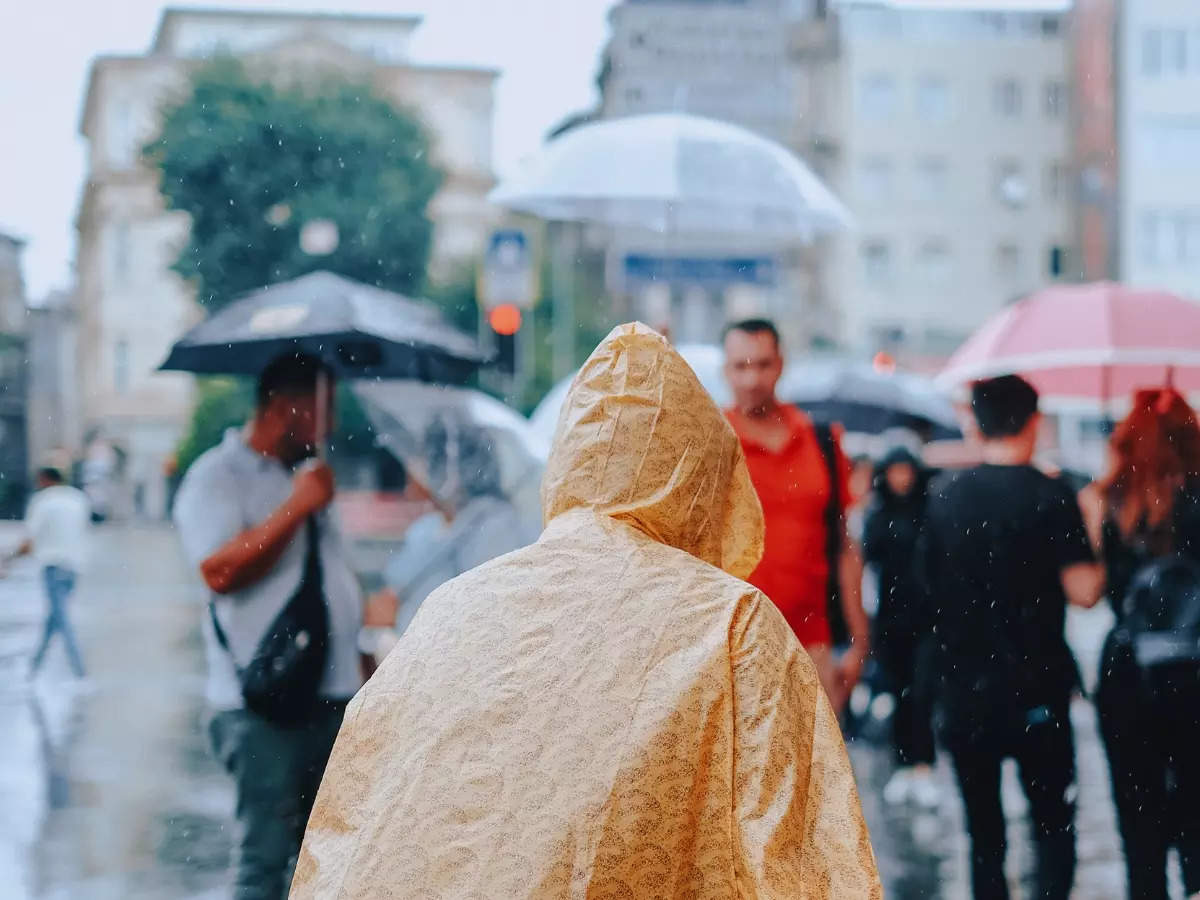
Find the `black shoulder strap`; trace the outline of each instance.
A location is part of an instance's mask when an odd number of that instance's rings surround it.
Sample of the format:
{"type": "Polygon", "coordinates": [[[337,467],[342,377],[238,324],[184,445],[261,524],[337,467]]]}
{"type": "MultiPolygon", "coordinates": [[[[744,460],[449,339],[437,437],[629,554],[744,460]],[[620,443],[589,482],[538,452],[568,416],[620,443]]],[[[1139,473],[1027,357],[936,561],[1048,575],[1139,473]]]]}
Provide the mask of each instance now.
{"type": "Polygon", "coordinates": [[[827,549],[831,566],[836,567],[836,562],[841,549],[845,499],[841,495],[841,475],[835,436],[832,428],[828,423],[814,423],[817,441],[824,459],[831,486],[829,498],[824,514],[825,518],[827,541],[827,549]]]}
{"type": "MultiPolygon", "coordinates": [[[[305,557],[302,572],[302,582],[307,578],[322,578],[319,548],[319,534],[315,517],[309,517],[306,521],[306,544],[305,557]]],[[[232,652],[229,645],[226,634],[217,617],[215,603],[210,593],[208,605],[209,614],[216,638],[220,646],[232,656],[232,652]]]]}
{"type": "Polygon", "coordinates": [[[827,615],[834,646],[844,645],[849,639],[849,632],[842,609],[840,581],[840,559],[845,528],[844,517],[846,498],[841,496],[841,476],[836,438],[831,426],[827,423],[815,422],[814,427],[815,435],[824,460],[830,483],[830,494],[824,513],[826,541],[825,552],[828,572],[826,588],[827,615]]]}

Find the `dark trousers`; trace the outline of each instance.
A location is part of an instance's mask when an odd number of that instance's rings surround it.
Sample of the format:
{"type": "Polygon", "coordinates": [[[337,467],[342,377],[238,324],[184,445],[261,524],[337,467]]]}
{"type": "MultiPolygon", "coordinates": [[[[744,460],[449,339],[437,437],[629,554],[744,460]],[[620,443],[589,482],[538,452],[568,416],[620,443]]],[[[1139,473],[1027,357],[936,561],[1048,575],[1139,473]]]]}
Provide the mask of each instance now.
{"type": "Polygon", "coordinates": [[[1168,848],[1173,845],[1179,850],[1187,896],[1200,891],[1200,668],[1194,664],[1158,668],[1145,674],[1112,636],[1106,646],[1097,701],[1101,731],[1109,762],[1113,794],[1125,855],[1131,900],[1164,900],[1168,897],[1166,872],[1168,848]]]}
{"type": "Polygon", "coordinates": [[[41,642],[32,660],[32,674],[39,671],[53,637],[57,634],[61,635],[71,668],[76,677],[84,678],[85,670],[81,653],[67,614],[68,601],[74,590],[76,581],[75,572],[68,568],[57,566],[48,566],[43,569],[44,586],[48,602],[48,610],[41,642]]]}
{"type": "Polygon", "coordinates": [[[214,753],[235,780],[238,833],[235,843],[235,900],[280,900],[287,895],[291,871],[300,848],[307,820],[343,717],[345,702],[323,702],[306,724],[284,729],[245,709],[217,713],[209,724],[214,753]]]}
{"type": "Polygon", "coordinates": [[[892,627],[882,626],[877,630],[874,642],[876,657],[886,677],[887,685],[897,702],[892,719],[892,734],[893,746],[898,763],[904,766],[933,763],[935,758],[935,743],[932,722],[932,700],[927,657],[931,648],[922,636],[914,634],[912,628],[901,626],[892,627]]]}
{"type": "Polygon", "coordinates": [[[975,900],[1007,900],[1009,894],[1003,870],[1006,851],[1006,825],[1001,802],[1001,767],[1007,757],[1017,760],[1022,785],[1029,802],[1037,864],[1036,887],[1032,896],[1038,900],[1067,900],[1073,883],[1076,864],[1075,829],[1075,768],[1074,745],[1066,701],[1024,722],[1014,722],[1008,729],[977,729],[967,734],[947,735],[946,744],[952,758],[965,809],[967,827],[970,838],[973,893],[975,900]]]}

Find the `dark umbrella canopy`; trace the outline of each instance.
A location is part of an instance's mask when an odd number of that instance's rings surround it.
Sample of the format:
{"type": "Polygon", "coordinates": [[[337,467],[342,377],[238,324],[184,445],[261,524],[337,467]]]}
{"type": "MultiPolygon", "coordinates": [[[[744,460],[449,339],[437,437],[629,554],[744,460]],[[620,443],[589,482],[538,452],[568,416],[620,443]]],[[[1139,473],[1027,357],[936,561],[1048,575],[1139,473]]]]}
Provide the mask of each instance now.
{"type": "Polygon", "coordinates": [[[908,373],[878,371],[870,364],[834,359],[806,362],[788,368],[779,387],[779,395],[784,400],[797,405],[819,418],[839,422],[848,431],[877,435],[891,428],[908,428],[937,437],[961,436],[953,403],[928,379],[908,373]]]}
{"type": "Polygon", "coordinates": [[[402,378],[449,384],[463,383],[486,359],[475,341],[448,324],[437,310],[403,296],[327,272],[321,271],[258,290],[234,302],[193,328],[175,344],[162,369],[203,374],[257,375],[270,361],[289,351],[319,356],[343,378],[402,378]]]}

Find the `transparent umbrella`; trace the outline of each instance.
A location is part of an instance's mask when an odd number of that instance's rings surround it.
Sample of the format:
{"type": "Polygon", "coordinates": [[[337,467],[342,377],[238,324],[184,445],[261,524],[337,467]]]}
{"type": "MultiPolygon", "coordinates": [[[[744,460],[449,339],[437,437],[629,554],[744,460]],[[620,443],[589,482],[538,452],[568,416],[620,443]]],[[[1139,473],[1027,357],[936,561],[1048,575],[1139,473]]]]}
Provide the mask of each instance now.
{"type": "Polygon", "coordinates": [[[393,549],[384,571],[385,582],[399,594],[400,604],[397,626],[402,632],[428,594],[448,580],[495,557],[521,547],[537,538],[541,524],[539,490],[545,451],[522,416],[495,399],[477,391],[408,381],[360,382],[353,387],[382,444],[403,461],[411,476],[428,489],[441,511],[425,515],[411,525],[401,544],[393,549]]]}
{"type": "Polygon", "coordinates": [[[498,206],[552,220],[593,222],[679,234],[746,234],[779,241],[805,240],[819,234],[844,230],[851,218],[839,200],[799,158],[778,144],[730,124],[686,114],[668,113],[627,117],[580,127],[548,143],[522,172],[499,185],[489,197],[498,206]]]}

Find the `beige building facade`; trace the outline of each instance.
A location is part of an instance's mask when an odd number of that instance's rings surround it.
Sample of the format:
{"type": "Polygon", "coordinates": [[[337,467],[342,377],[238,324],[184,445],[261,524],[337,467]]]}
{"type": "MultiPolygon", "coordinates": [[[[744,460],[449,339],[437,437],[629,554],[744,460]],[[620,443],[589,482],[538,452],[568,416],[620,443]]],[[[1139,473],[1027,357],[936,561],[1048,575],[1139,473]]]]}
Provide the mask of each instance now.
{"type": "Polygon", "coordinates": [[[421,19],[407,16],[373,17],[174,8],[165,11],[151,49],[145,56],[102,57],[93,62],[79,128],[88,145],[87,178],[78,213],[77,296],[81,395],[87,430],[122,450],[127,511],[158,518],[165,510],[164,470],[186,425],[192,406],[192,380],[187,376],[156,372],[171,343],[200,316],[188,286],[169,269],[187,235],[187,216],[164,210],[153,173],[140,163],[140,148],[155,135],[162,104],[186,87],[189,71],[216,53],[231,53],[276,71],[334,71],[372,82],[384,95],[420,115],[433,141],[435,157],[447,176],[430,209],[435,228],[431,270],[435,276],[476,257],[494,214],[484,200],[493,183],[492,162],[493,87],[497,73],[491,70],[417,65],[408,60],[409,42],[421,19]]]}
{"type": "Polygon", "coordinates": [[[845,0],[840,4],[835,99],[828,107],[837,118],[827,127],[837,143],[831,182],[857,218],[856,231],[837,241],[828,260],[830,287],[842,315],[841,336],[844,344],[868,352],[887,349],[937,357],[948,353],[989,316],[1024,293],[1071,275],[1075,224],[1071,196],[1070,48],[1067,4],[1032,0],[1025,4],[974,2],[936,5],[902,0],[845,0]]]}

